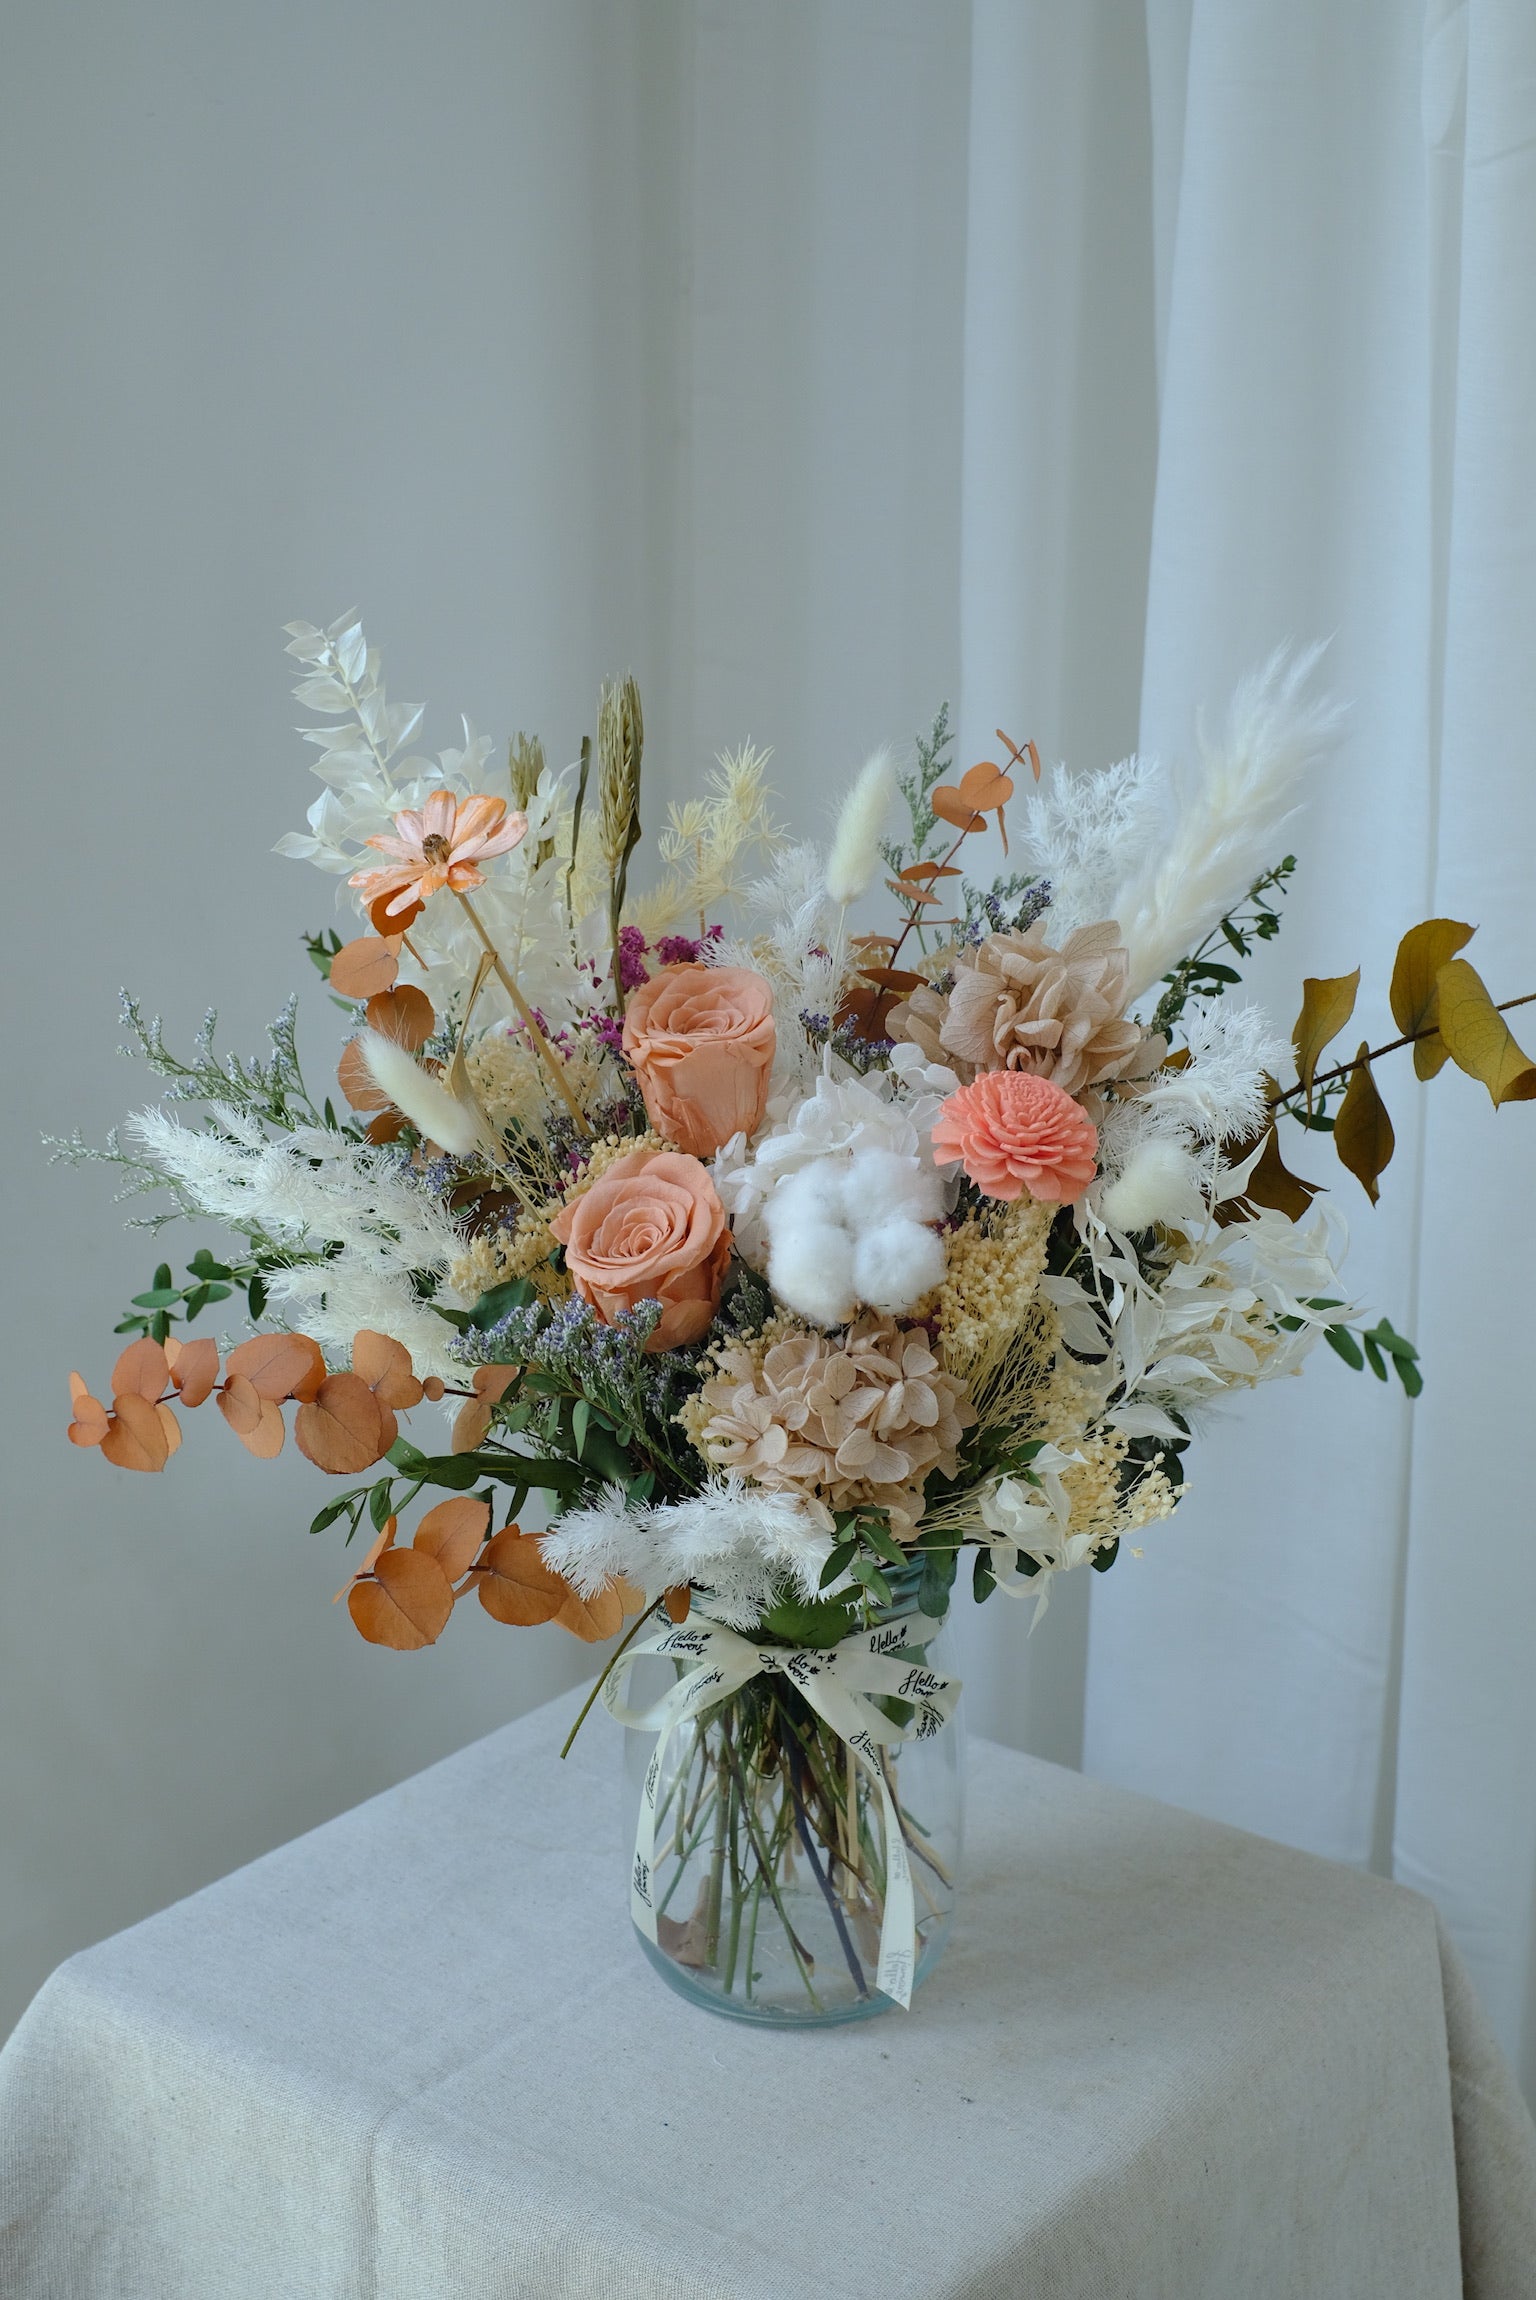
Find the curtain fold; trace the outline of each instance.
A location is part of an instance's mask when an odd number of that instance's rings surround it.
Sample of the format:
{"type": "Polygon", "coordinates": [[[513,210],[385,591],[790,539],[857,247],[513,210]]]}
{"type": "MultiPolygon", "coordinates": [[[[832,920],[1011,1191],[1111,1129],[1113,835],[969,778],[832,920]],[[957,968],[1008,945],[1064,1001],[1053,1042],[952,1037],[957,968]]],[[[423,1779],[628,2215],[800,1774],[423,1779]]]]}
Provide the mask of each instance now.
{"type": "MultiPolygon", "coordinates": [[[[1473,955],[1502,996],[1536,979],[1529,893],[1536,815],[1526,764],[1536,663],[1536,495],[1531,411],[1536,402],[1536,19],[1520,4],[1286,8],[1156,0],[1148,8],[1161,387],[1141,719],[1144,748],[1187,743],[1192,704],[1214,704],[1278,636],[1330,636],[1324,678],[1353,705],[1346,743],[1294,835],[1302,867],[1279,943],[1248,976],[1254,995],[1294,998],[1298,975],[1365,970],[1354,1031],[1394,1037],[1385,996],[1397,937],[1422,915],[1452,915],[1480,925],[1473,955]]],[[[1535,1685],[1528,1658],[1536,1553],[1518,1433],[1534,1362],[1526,1309],[1536,1253],[1522,1188],[1536,1155],[1522,1110],[1492,1111],[1481,1088],[1449,1072],[1426,1088],[1404,1067],[1381,1066],[1399,1145],[1377,1209],[1290,1136],[1287,1158],[1334,1184],[1355,1234],[1346,1280],[1421,1343],[1428,1388],[1414,1407],[1320,1356],[1300,1392],[1259,1394],[1201,1443],[1186,1508],[1093,1591],[1084,1759],[1091,1770],[1345,1860],[1370,1863],[1434,1894],[1530,2087],[1535,1685]]]]}
{"type": "MultiPolygon", "coordinates": [[[[999,723],[1052,758],[1101,763],[1135,750],[1156,454],[1153,256],[1147,189],[1151,160],[1146,39],[1138,0],[1086,0],[1070,9],[976,0],[972,12],[960,542],[960,760],[996,755],[999,723]]],[[[1064,1579],[1047,1624],[1026,1642],[1022,1610],[1000,1600],[958,1613],[970,1713],[976,1727],[1068,1765],[1081,1763],[1089,1577],[1064,1579]]]]}
{"type": "MultiPolygon", "coordinates": [[[[1415,1422],[1393,1846],[1394,1873],[1436,1898],[1531,2094],[1536,2088],[1536,1684],[1530,1630],[1536,1615],[1536,1528],[1526,1441],[1536,1354],[1529,1313],[1536,1290],[1536,1229],[1527,1195],[1536,1160],[1530,1112],[1519,1105],[1498,1115],[1462,1093],[1432,1102],[1427,1127],[1420,1266],[1420,1329],[1433,1346],[1433,1415],[1415,1422]]],[[[1530,766],[1536,697],[1536,14],[1528,7],[1477,0],[1431,10],[1425,54],[1425,122],[1439,166],[1457,179],[1446,197],[1444,328],[1436,348],[1446,392],[1435,895],[1439,912],[1480,924],[1474,951],[1500,996],[1536,981],[1536,936],[1531,901],[1536,825],[1530,766]]],[[[1513,1016],[1524,1044],[1533,1043],[1529,1015],[1513,1016]]]]}

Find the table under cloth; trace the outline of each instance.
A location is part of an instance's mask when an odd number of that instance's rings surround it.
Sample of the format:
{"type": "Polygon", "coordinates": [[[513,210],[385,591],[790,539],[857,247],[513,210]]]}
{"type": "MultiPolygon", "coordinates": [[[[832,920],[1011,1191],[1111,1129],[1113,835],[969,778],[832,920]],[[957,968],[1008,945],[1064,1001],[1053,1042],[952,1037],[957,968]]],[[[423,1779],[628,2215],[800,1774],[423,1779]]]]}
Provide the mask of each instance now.
{"type": "Polygon", "coordinates": [[[973,1743],[965,1888],[946,1959],[906,2013],[808,2033],[753,2029],[680,2002],[646,1966],[630,1933],[616,1729],[598,1714],[562,1766],[565,1698],[60,1967],[0,2057],[0,2289],[8,2300],[597,2300],[1084,2300],[1449,2299],[1506,2300],[1536,2292],[1536,2137],[1429,1903],[1397,1887],[983,1743],[973,1743]]]}

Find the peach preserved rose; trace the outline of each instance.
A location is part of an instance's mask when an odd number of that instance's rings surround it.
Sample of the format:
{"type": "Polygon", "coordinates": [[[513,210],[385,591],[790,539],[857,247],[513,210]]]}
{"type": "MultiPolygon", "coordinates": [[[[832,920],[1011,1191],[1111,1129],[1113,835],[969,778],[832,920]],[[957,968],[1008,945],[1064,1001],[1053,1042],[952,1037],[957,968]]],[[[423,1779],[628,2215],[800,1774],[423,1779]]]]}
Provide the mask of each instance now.
{"type": "Polygon", "coordinates": [[[770,988],[764,977],[750,969],[687,963],[664,968],[632,994],[624,1017],[623,1047],[639,1082],[648,1115],[658,1131],[696,1157],[710,1156],[740,1131],[751,1136],[763,1119],[776,1043],[770,988]]]}
{"type": "Polygon", "coordinates": [[[663,1315],[645,1345],[653,1353],[702,1340],[714,1316],[732,1247],[725,1209],[706,1170],[693,1155],[641,1150],[616,1160],[589,1189],[556,1216],[550,1228],[566,1250],[566,1266],[577,1292],[607,1324],[649,1299],[661,1302],[663,1315]]]}

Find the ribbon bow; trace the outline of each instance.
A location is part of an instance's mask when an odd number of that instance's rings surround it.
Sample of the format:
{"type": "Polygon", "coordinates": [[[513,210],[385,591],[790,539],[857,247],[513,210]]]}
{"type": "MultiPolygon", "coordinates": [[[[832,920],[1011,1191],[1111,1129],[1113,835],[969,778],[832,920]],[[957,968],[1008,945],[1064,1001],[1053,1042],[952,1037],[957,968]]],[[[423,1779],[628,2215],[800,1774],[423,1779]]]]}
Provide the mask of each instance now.
{"type": "Polygon", "coordinates": [[[909,1628],[898,1622],[855,1633],[830,1650],[761,1646],[696,1611],[691,1620],[632,1646],[601,1690],[606,1708],[620,1723],[659,1735],[642,1789],[631,1884],[632,1911],[637,1928],[654,1944],[658,1939],[653,1889],[657,1791],[668,1741],[678,1725],[721,1702],[760,1674],[782,1674],[793,1683],[871,1775],[880,1792],[885,1830],[887,1883],[875,1985],[904,2007],[909,2007],[916,1957],[915,1903],[903,1833],[882,1754],[883,1747],[934,1736],[953,1714],[961,1687],[908,1658],[892,1658],[906,1643],[909,1628]],[[652,1653],[689,1665],[681,1679],[646,1709],[631,1708],[620,1696],[631,1661],[652,1653]],[[899,1727],[870,1698],[875,1694],[902,1700],[913,1708],[911,1723],[899,1727]]]}

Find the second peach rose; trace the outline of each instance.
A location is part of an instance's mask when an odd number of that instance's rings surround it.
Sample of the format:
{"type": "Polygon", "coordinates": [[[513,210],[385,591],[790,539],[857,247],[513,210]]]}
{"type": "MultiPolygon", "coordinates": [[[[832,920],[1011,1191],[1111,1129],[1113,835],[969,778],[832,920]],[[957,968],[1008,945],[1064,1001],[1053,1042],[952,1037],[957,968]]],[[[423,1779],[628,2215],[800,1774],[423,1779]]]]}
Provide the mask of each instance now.
{"type": "Polygon", "coordinates": [[[751,1135],[763,1120],[776,1044],[770,989],[764,977],[749,969],[685,964],[665,968],[631,994],[624,1019],[623,1048],[637,1076],[649,1118],[658,1131],[696,1157],[709,1157],[741,1130],[751,1135]]]}
{"type": "Polygon", "coordinates": [[[649,1299],[662,1303],[662,1317],[645,1345],[651,1353],[700,1341],[712,1323],[732,1247],[725,1209],[704,1166],[689,1154],[640,1150],[616,1160],[584,1194],[562,1210],[550,1226],[566,1250],[566,1267],[578,1294],[607,1324],[649,1299]]]}

